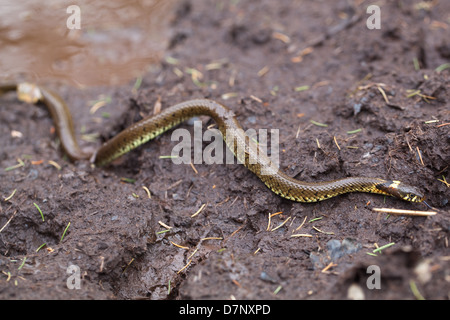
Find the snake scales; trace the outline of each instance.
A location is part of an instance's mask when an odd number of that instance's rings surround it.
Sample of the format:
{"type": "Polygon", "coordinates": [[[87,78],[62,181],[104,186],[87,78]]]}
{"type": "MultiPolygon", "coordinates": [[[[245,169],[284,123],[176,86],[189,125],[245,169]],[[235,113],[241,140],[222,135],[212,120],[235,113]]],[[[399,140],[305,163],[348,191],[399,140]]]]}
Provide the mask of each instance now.
{"type": "Polygon", "coordinates": [[[287,199],[300,202],[315,202],[331,198],[348,192],[366,192],[393,196],[407,201],[420,202],[424,200],[424,195],[416,188],[395,180],[365,177],[349,177],[331,181],[317,182],[310,182],[300,181],[290,177],[281,170],[259,149],[258,145],[246,136],[233,111],[215,101],[204,99],[186,101],[172,106],[155,115],[143,119],[127,128],[105,143],[93,154],[85,152],[78,146],[70,113],[66,104],[57,94],[45,88],[26,84],[16,85],[0,85],[0,93],[17,89],[20,97],[24,90],[27,97],[32,96],[28,91],[33,91],[35,95],[29,102],[42,101],[50,111],[63,149],[72,160],[89,159],[98,166],[105,165],[118,157],[143,144],[184,121],[194,116],[205,115],[211,117],[217,124],[229,149],[234,153],[238,160],[257,176],[272,191],[276,194],[287,199]]]}

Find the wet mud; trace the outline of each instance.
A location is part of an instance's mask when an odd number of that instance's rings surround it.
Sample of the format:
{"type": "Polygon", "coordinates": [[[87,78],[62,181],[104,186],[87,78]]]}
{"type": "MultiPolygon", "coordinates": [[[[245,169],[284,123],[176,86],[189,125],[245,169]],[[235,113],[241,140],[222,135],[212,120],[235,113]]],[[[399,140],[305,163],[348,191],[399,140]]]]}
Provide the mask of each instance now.
{"type": "MultiPolygon", "coordinates": [[[[137,89],[134,82],[120,87],[92,87],[81,89],[63,85],[53,86],[70,106],[81,146],[91,149],[154,110],[194,98],[211,98],[233,108],[244,129],[279,129],[281,168],[289,175],[304,181],[323,181],[349,176],[367,176],[399,180],[421,189],[438,214],[427,217],[396,216],[371,210],[382,207],[426,211],[425,205],[372,194],[348,194],[317,203],[305,204],[282,199],[267,189],[261,181],[242,165],[175,164],[168,158],[177,142],[170,139],[172,130],[128,154],[106,168],[94,168],[86,161],[70,162],[62,152],[46,108],[18,102],[13,93],[0,97],[0,298],[5,299],[321,299],[449,299],[450,290],[449,269],[450,199],[450,70],[437,68],[449,62],[450,3],[442,1],[424,8],[418,1],[383,2],[381,30],[367,29],[366,1],[352,7],[345,1],[321,2],[264,1],[220,2],[186,1],[178,3],[171,27],[171,37],[162,62],[145,75],[137,89]],[[368,288],[368,266],[379,267],[381,289],[368,288]],[[92,114],[92,102],[106,97],[107,102],[92,114]]],[[[180,126],[193,134],[194,126],[188,121],[180,126]]],[[[213,123],[206,117],[200,117],[204,129],[213,123]]]]}

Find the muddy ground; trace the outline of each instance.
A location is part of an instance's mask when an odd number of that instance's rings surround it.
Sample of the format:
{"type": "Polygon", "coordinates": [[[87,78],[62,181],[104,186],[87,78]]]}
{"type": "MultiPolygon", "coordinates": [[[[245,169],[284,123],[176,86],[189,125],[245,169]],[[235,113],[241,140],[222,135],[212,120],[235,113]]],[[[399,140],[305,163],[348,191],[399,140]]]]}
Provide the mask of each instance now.
{"type": "MultiPolygon", "coordinates": [[[[295,203],[276,196],[242,165],[187,165],[176,165],[163,156],[170,155],[174,146],[170,132],[141,147],[106,168],[92,168],[87,161],[69,162],[62,152],[46,109],[18,102],[13,94],[1,96],[0,121],[0,298],[5,299],[344,299],[355,296],[370,299],[448,299],[450,295],[449,241],[450,227],[450,190],[444,181],[450,181],[450,69],[435,70],[450,60],[450,2],[381,1],[381,29],[369,30],[366,26],[368,3],[299,1],[181,1],[171,24],[172,36],[162,62],[144,77],[138,90],[132,91],[133,82],[125,86],[76,89],[67,85],[52,85],[70,105],[81,145],[92,149],[160,104],[162,108],[188,99],[206,97],[222,102],[235,111],[244,128],[279,129],[281,168],[295,178],[310,181],[328,180],[348,176],[367,176],[402,180],[421,189],[438,214],[430,217],[403,217],[374,212],[375,206],[426,211],[426,206],[372,194],[355,193],[312,204],[295,203]],[[369,265],[379,266],[381,289],[368,289],[369,265]],[[68,267],[74,264],[80,273],[79,289],[68,289],[68,267]],[[95,113],[90,115],[91,102],[103,94],[112,100],[95,113]],[[100,133],[95,143],[85,141],[95,133],[100,133]],[[389,246],[377,253],[372,251],[384,245],[389,246]],[[34,203],[43,211],[43,220],[34,203]],[[59,163],[60,170],[48,161],[59,163]],[[143,185],[152,193],[150,199],[143,185]]],[[[208,118],[201,118],[204,128],[211,124],[208,118]]],[[[190,122],[180,125],[193,133],[190,122]]]]}

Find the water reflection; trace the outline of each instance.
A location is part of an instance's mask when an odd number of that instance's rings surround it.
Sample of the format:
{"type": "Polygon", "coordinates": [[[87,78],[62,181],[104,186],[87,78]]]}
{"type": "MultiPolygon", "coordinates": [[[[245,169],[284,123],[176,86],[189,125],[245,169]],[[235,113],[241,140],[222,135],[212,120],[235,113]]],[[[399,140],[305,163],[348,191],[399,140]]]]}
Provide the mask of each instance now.
{"type": "Polygon", "coordinates": [[[44,1],[28,0],[22,1],[0,0],[0,77],[0,81],[11,80],[45,81],[54,80],[62,80],[67,83],[83,86],[107,84],[121,84],[143,74],[159,57],[167,43],[170,22],[174,1],[162,0],[116,0],[105,2],[96,2],[84,0],[71,1],[51,0],[44,1]],[[71,4],[79,7],[79,16],[75,10],[66,10],[71,4]],[[76,22],[80,22],[80,29],[69,29],[76,27],[76,22]]]}

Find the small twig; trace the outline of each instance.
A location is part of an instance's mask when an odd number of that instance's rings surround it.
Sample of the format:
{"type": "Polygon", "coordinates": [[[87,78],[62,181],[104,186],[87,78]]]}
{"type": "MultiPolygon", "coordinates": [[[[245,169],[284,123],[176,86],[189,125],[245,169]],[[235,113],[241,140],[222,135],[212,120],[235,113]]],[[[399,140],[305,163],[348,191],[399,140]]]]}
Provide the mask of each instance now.
{"type": "Polygon", "coordinates": [[[269,71],[269,67],[267,66],[265,66],[257,72],[258,77],[262,77],[263,76],[269,71]]]}
{"type": "Polygon", "coordinates": [[[197,216],[204,208],[207,204],[206,203],[204,204],[200,207],[201,208],[196,211],[198,212],[195,212],[192,216],[191,214],[191,218],[197,216]]]}
{"type": "Polygon", "coordinates": [[[386,103],[387,104],[389,105],[390,103],[388,98],[384,90],[381,86],[377,86],[377,88],[382,95],[386,103]]]}
{"type": "Polygon", "coordinates": [[[290,37],[285,34],[278,32],[273,32],[272,35],[272,37],[283,42],[287,44],[291,42],[291,41],[290,37]]]}
{"type": "Polygon", "coordinates": [[[271,229],[270,230],[271,222],[271,218],[275,216],[284,213],[282,212],[278,212],[271,214],[269,212],[268,225],[266,229],[266,231],[270,231],[271,229]]]}
{"type": "Polygon", "coordinates": [[[372,208],[372,211],[389,213],[399,215],[419,216],[430,216],[438,214],[436,213],[438,212],[430,211],[426,211],[406,210],[400,209],[382,208],[372,208]]]}
{"type": "Polygon", "coordinates": [[[193,163],[191,162],[190,161],[190,165],[193,170],[195,173],[196,174],[198,174],[198,172],[193,163]]]}
{"type": "Polygon", "coordinates": [[[48,163],[53,166],[58,170],[61,170],[61,166],[56,162],[52,160],[49,160],[48,163]]]}
{"type": "Polygon", "coordinates": [[[161,101],[161,97],[162,96],[158,95],[157,99],[153,107],[153,114],[155,115],[160,113],[161,111],[162,105],[161,101]]]}
{"type": "Polygon", "coordinates": [[[334,267],[338,265],[332,262],[330,262],[326,267],[321,270],[322,273],[327,273],[328,270],[333,267],[334,267]]]}
{"type": "Polygon", "coordinates": [[[158,221],[158,223],[162,226],[167,229],[171,229],[173,227],[169,226],[161,221],[158,221]]]}
{"type": "Polygon", "coordinates": [[[142,186],[142,187],[146,192],[148,196],[149,199],[151,199],[151,193],[149,189],[145,186],[142,186]]]}
{"type": "Polygon", "coordinates": [[[18,189],[14,189],[10,196],[9,196],[3,200],[6,202],[9,201],[15,194],[17,190],[18,189]]]}
{"type": "Polygon", "coordinates": [[[286,225],[286,222],[290,220],[291,217],[289,216],[286,220],[276,227],[270,230],[273,231],[274,231],[278,229],[284,225],[285,223],[286,225]]]}
{"type": "Polygon", "coordinates": [[[418,153],[421,164],[424,166],[424,164],[420,150],[418,146],[416,148],[418,153]]]}
{"type": "Polygon", "coordinates": [[[303,221],[299,226],[300,227],[298,227],[294,230],[297,231],[302,228],[305,222],[306,222],[307,217],[306,215],[303,221]]]}
{"type": "Polygon", "coordinates": [[[12,215],[11,217],[0,230],[0,233],[3,231],[13,218],[17,212],[17,209],[12,215]]]}
{"type": "Polygon", "coordinates": [[[230,234],[227,238],[228,239],[232,237],[233,236],[242,229],[245,225],[241,225],[241,226],[230,234]]]}
{"type": "Polygon", "coordinates": [[[271,215],[269,212],[268,219],[268,224],[266,230],[267,231],[271,230],[270,229],[271,223],[271,215]]]}
{"type": "Polygon", "coordinates": [[[199,239],[202,241],[209,240],[223,240],[223,238],[221,237],[207,237],[199,239]]]}
{"type": "Polygon", "coordinates": [[[177,247],[182,249],[189,250],[189,247],[184,246],[177,244],[172,241],[170,241],[173,245],[177,247]]]}
{"type": "Polygon", "coordinates": [[[314,226],[312,228],[321,233],[329,235],[334,235],[334,232],[329,232],[323,231],[318,228],[314,226]]]}
{"type": "Polygon", "coordinates": [[[196,248],[195,249],[188,257],[188,261],[189,260],[197,253],[198,249],[198,247],[196,248]]]}
{"type": "Polygon", "coordinates": [[[192,261],[192,259],[190,259],[186,265],[177,272],[178,275],[180,273],[190,265],[192,261]]]}
{"type": "Polygon", "coordinates": [[[336,145],[338,148],[338,150],[342,150],[341,149],[337,141],[336,136],[334,136],[334,141],[336,145]]]}
{"type": "Polygon", "coordinates": [[[314,237],[310,234],[292,234],[291,237],[314,237]]]}
{"type": "Polygon", "coordinates": [[[260,103],[263,103],[263,101],[259,98],[253,95],[250,95],[250,98],[260,103]]]}

